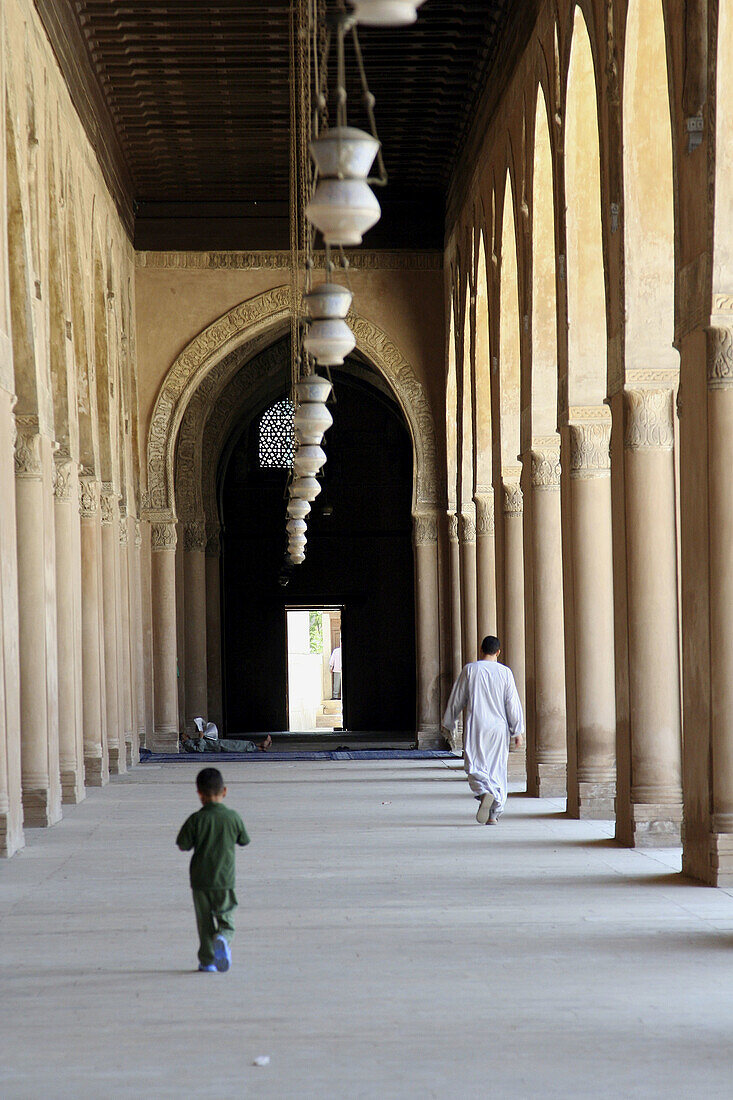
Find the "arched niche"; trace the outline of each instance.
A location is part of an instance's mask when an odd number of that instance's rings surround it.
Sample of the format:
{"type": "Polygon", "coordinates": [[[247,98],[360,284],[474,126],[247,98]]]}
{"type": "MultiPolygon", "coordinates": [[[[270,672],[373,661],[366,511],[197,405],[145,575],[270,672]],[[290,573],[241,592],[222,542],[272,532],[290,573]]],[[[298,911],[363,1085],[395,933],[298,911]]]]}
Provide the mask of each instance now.
{"type": "MultiPolygon", "coordinates": [[[[218,364],[237,348],[246,346],[251,356],[269,344],[289,327],[290,287],[283,286],[272,289],[233,308],[195,337],[173,363],[162,384],[152,414],[147,444],[148,514],[152,520],[169,521],[175,514],[174,462],[179,430],[187,407],[197,389],[218,364]]],[[[356,347],[388,382],[406,418],[413,443],[415,471],[413,493],[413,509],[435,507],[441,498],[441,480],[438,473],[435,429],[432,414],[421,383],[393,340],[376,324],[352,312],[347,319],[356,338],[356,347]]]]}

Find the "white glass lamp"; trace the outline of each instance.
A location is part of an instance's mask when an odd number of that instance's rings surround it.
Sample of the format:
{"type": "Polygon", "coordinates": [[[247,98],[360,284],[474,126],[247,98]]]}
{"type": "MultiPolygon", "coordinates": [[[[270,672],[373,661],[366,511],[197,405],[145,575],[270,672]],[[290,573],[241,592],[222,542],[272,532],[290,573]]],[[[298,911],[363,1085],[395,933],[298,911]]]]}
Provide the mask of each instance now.
{"type": "Polygon", "coordinates": [[[324,404],[331,392],[332,386],[331,382],[327,379],[317,374],[312,374],[301,379],[296,383],[295,388],[299,403],[310,403],[314,402],[324,404]]]}
{"type": "Polygon", "coordinates": [[[298,447],[294,455],[293,468],[296,476],[304,476],[308,477],[316,475],[326,462],[326,455],[322,448],[318,445],[303,445],[298,447]]]}
{"type": "Polygon", "coordinates": [[[377,199],[364,179],[343,179],[323,178],[318,181],[314,195],[306,207],[306,216],[321,233],[326,245],[350,247],[361,244],[363,234],[379,220],[381,209],[377,199]]]}
{"type": "Polygon", "coordinates": [[[316,287],[303,297],[303,303],[311,319],[315,320],[326,319],[344,319],[347,315],[352,299],[352,293],[346,288],[336,283],[322,283],[316,287]]]}
{"type": "Polygon", "coordinates": [[[303,346],[307,353],[313,356],[319,365],[329,366],[342,364],[346,356],[354,349],[356,341],[352,331],[343,319],[321,319],[312,321],[303,339],[303,346]]]}
{"type": "Polygon", "coordinates": [[[369,133],[356,128],[339,126],[325,130],[319,137],[310,143],[310,151],[318,169],[319,176],[340,179],[366,179],[379,149],[381,143],[369,133]]]}
{"type": "Polygon", "coordinates": [[[291,495],[305,500],[312,503],[321,491],[321,486],[317,479],[313,477],[296,477],[291,484],[291,495]]]}
{"type": "Polygon", "coordinates": [[[364,25],[392,26],[412,24],[416,21],[419,7],[425,0],[350,0],[355,11],[357,23],[364,25]]]}
{"type": "Polygon", "coordinates": [[[301,444],[320,445],[324,433],[334,422],[325,404],[318,402],[307,402],[300,405],[294,414],[294,425],[296,437],[301,444]]]}
{"type": "Polygon", "coordinates": [[[310,511],[310,505],[307,500],[300,498],[291,498],[288,503],[287,508],[287,513],[290,519],[299,520],[304,520],[310,511]]]}

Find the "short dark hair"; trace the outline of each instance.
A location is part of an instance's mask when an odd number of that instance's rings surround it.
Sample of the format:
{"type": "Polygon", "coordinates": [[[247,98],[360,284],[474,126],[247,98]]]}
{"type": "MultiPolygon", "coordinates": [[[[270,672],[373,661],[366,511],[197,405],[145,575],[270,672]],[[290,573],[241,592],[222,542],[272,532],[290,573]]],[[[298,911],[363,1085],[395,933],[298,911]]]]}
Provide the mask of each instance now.
{"type": "Polygon", "coordinates": [[[201,770],[198,774],[196,780],[197,791],[205,797],[212,797],[220,794],[224,789],[224,781],[221,773],[217,768],[209,767],[201,770]]]}
{"type": "Polygon", "coordinates": [[[481,651],[484,656],[492,656],[498,654],[501,648],[500,642],[498,637],[489,635],[484,638],[481,644],[481,651]]]}

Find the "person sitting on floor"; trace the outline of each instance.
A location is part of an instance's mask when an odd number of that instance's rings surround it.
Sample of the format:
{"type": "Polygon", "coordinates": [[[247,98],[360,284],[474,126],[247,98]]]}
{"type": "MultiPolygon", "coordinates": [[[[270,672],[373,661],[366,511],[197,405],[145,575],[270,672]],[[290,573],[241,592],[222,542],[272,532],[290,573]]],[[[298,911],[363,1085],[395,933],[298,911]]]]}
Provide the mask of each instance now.
{"type": "Polygon", "coordinates": [[[181,746],[184,752],[245,752],[266,751],[272,746],[272,737],[268,734],[264,740],[258,743],[245,739],[219,739],[218,729],[215,723],[206,721],[200,717],[196,717],[194,722],[198,736],[193,733],[183,732],[181,740],[181,746]]]}

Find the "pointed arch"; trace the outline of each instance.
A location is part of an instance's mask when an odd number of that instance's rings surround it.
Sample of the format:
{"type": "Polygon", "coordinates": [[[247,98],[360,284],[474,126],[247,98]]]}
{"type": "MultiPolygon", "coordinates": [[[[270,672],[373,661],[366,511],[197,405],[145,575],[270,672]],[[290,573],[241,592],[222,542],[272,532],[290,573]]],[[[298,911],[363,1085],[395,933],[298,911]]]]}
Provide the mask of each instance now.
{"type": "Polygon", "coordinates": [[[586,23],[580,7],[576,5],[571,46],[566,105],[565,156],[568,326],[568,402],[570,406],[598,406],[605,400],[607,389],[607,354],[606,303],[602,238],[600,160],[596,86],[592,51],[586,23]]]}
{"type": "Polygon", "coordinates": [[[475,420],[475,481],[477,491],[485,490],[492,485],[492,427],[490,363],[489,308],[487,258],[484,231],[479,229],[479,235],[476,284],[475,334],[475,420]]]}
{"type": "Polygon", "coordinates": [[[672,346],[674,337],[674,219],[672,137],[663,7],[661,0],[631,0],[627,14],[623,101],[624,239],[626,369],[675,367],[677,355],[672,346]]]}
{"type": "Polygon", "coordinates": [[[499,382],[500,430],[502,471],[517,468],[520,448],[520,392],[521,356],[517,246],[511,173],[508,168],[506,174],[502,218],[500,285],[499,382]]]}
{"type": "Polygon", "coordinates": [[[538,89],[535,114],[532,207],[532,327],[531,432],[534,437],[550,437],[557,429],[557,341],[554,183],[548,109],[542,85],[538,89]]]}
{"type": "MultiPolygon", "coordinates": [[[[152,414],[147,443],[147,514],[154,521],[170,522],[175,515],[174,461],[179,429],[187,406],[197,388],[214,368],[234,349],[246,345],[250,356],[273,341],[275,335],[285,331],[289,322],[290,289],[281,285],[240,303],[206,328],[188,344],[171,366],[160,388],[152,414]]],[[[414,458],[413,507],[436,506],[442,498],[443,480],[438,473],[436,437],[433,416],[422,386],[412,367],[387,333],[371,321],[352,312],[347,319],[356,339],[356,347],[388,382],[406,418],[412,439],[414,458]]]]}

